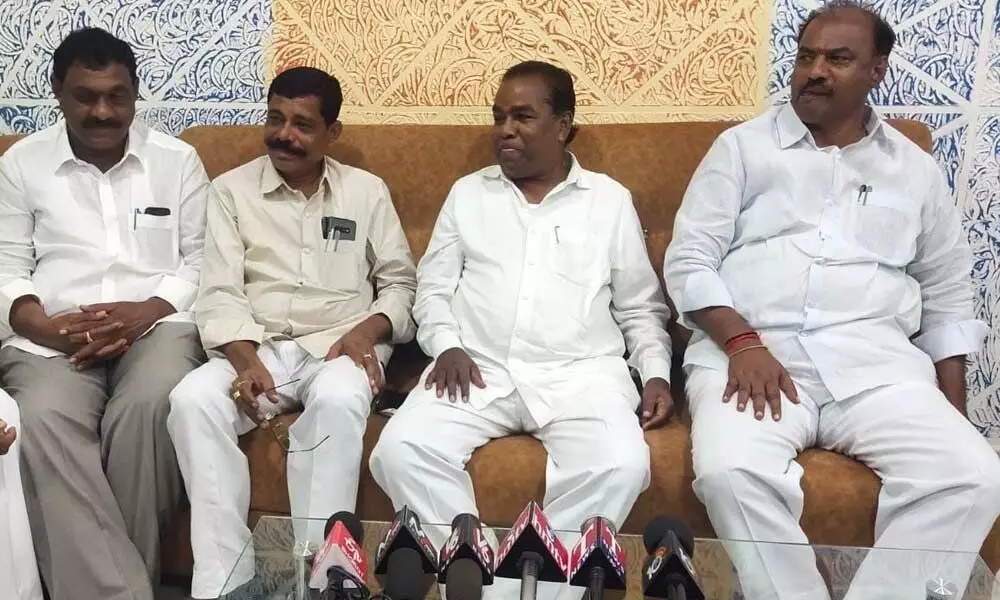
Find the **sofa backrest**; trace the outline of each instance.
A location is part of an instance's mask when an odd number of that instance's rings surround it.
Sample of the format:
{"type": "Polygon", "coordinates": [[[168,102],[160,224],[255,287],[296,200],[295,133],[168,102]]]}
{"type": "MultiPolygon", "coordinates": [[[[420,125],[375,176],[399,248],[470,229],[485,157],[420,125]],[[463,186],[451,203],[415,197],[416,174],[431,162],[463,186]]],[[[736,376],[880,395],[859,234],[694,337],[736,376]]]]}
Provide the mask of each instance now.
{"type": "MultiPolygon", "coordinates": [[[[457,125],[393,125],[345,125],[343,135],[329,153],[339,161],[371,171],[384,179],[392,192],[395,206],[405,227],[415,258],[423,254],[439,210],[453,182],[460,177],[493,162],[488,127],[457,125]]],[[[684,122],[672,123],[583,125],[571,148],[586,168],[608,174],[630,189],[641,220],[647,231],[650,257],[658,273],[662,271],[664,253],[671,236],[674,218],[686,186],[699,162],[720,132],[735,124],[730,122],[684,122]]],[[[180,137],[194,146],[202,157],[209,176],[213,178],[263,153],[262,128],[254,126],[197,126],[184,131],[180,137]]],[[[931,146],[930,132],[922,122],[891,119],[891,124],[929,151],[931,146]]],[[[11,136],[0,136],[0,154],[17,138],[11,136]]]]}

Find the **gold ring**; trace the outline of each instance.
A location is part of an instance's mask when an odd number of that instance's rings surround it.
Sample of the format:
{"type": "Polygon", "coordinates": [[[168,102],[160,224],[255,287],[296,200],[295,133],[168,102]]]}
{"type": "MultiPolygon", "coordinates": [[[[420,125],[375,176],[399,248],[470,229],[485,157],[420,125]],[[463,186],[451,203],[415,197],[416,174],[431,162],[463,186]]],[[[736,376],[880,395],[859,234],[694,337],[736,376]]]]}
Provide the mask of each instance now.
{"type": "Polygon", "coordinates": [[[372,357],[374,356],[370,353],[367,353],[363,355],[363,358],[368,359],[374,358],[372,357]]]}
{"type": "Polygon", "coordinates": [[[90,331],[86,331],[88,332],[85,332],[85,337],[88,343],[93,343],[94,340],[93,339],[91,335],[90,331]]]}
{"type": "Polygon", "coordinates": [[[241,398],[241,394],[240,390],[237,389],[232,392],[232,397],[234,400],[238,400],[241,398]]]}

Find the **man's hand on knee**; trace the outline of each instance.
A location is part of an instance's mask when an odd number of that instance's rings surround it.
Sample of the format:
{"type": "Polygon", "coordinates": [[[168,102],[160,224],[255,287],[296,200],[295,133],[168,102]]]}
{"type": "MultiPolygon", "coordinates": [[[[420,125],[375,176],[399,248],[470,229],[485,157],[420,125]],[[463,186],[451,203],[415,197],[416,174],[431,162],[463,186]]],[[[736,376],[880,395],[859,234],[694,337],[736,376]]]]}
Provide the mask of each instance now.
{"type": "Polygon", "coordinates": [[[753,345],[730,353],[729,379],[721,401],[728,403],[735,393],[737,397],[737,410],[743,413],[749,401],[753,402],[754,415],[757,420],[763,420],[765,413],[765,406],[769,406],[774,420],[779,421],[781,417],[781,396],[782,392],[793,403],[799,403],[794,383],[786,370],[763,345],[753,345]]]}
{"type": "Polygon", "coordinates": [[[478,367],[468,354],[462,348],[451,348],[441,353],[438,357],[433,368],[428,375],[425,384],[425,389],[437,388],[437,397],[442,398],[446,389],[450,402],[455,402],[459,391],[463,402],[468,402],[469,398],[470,382],[481,389],[486,387],[478,367]]]}
{"type": "Polygon", "coordinates": [[[669,385],[666,380],[659,377],[655,377],[647,381],[642,391],[641,411],[640,420],[642,427],[646,431],[660,427],[667,423],[673,413],[674,406],[669,385]]]}

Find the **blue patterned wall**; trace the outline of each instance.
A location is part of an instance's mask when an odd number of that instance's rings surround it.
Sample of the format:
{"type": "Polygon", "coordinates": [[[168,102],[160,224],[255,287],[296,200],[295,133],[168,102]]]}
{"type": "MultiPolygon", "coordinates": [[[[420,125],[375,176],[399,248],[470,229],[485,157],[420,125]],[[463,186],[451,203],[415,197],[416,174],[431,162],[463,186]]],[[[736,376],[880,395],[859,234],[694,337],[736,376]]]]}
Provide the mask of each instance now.
{"type": "MultiPolygon", "coordinates": [[[[261,123],[263,116],[265,50],[272,16],[270,0],[0,0],[0,133],[33,131],[54,122],[59,117],[48,84],[51,52],[63,35],[74,27],[90,24],[106,27],[131,43],[138,53],[141,82],[140,117],[163,131],[176,133],[195,123],[261,123]]],[[[997,0],[877,0],[873,3],[894,25],[900,38],[885,85],[872,97],[886,115],[921,119],[933,129],[935,154],[954,189],[956,200],[964,213],[975,257],[973,272],[978,288],[977,311],[994,328],[985,350],[974,358],[970,372],[970,417],[987,434],[1000,440],[1000,253],[1000,13],[997,0]]],[[[814,0],[774,0],[771,38],[773,65],[770,89],[773,102],[786,98],[797,27],[809,11],[821,3],[814,0]]]]}

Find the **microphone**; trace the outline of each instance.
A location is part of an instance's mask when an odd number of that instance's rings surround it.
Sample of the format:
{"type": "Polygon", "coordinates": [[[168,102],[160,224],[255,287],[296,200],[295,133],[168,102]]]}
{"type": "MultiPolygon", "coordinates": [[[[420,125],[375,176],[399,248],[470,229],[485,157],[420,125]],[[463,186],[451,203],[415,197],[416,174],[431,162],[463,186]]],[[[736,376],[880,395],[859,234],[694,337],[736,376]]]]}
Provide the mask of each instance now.
{"type": "Polygon", "coordinates": [[[367,572],[367,558],[361,544],[363,540],[363,529],[360,521],[352,512],[342,511],[331,516],[326,523],[325,530],[326,539],[320,552],[314,560],[309,582],[309,588],[325,590],[338,581],[342,583],[345,578],[353,577],[363,586],[367,572]]]}
{"type": "Polygon", "coordinates": [[[569,585],[588,588],[590,600],[602,600],[604,589],[626,590],[626,554],[615,538],[616,531],[614,524],[605,517],[596,516],[588,519],[581,525],[581,537],[570,553],[569,585]]]}
{"type": "Polygon", "coordinates": [[[438,570],[438,553],[421,527],[419,517],[405,505],[396,515],[387,532],[377,548],[375,574],[385,576],[385,594],[393,600],[422,600],[426,593],[424,579],[424,574],[436,574],[438,570]]]}
{"type": "Polygon", "coordinates": [[[566,582],[568,555],[566,548],[556,536],[546,517],[536,502],[531,501],[522,512],[502,542],[497,553],[495,576],[504,578],[521,579],[521,600],[533,600],[536,594],[538,581],[559,582],[566,582]]]}
{"type": "Polygon", "coordinates": [[[481,598],[483,585],[493,584],[493,574],[494,558],[493,551],[483,533],[481,523],[475,515],[464,513],[456,516],[452,522],[452,531],[440,553],[438,582],[446,584],[446,595],[450,598],[481,598]]]}
{"type": "Polygon", "coordinates": [[[694,539],[687,525],[676,518],[662,516],[656,518],[648,524],[644,531],[643,537],[644,545],[649,555],[644,561],[642,578],[644,596],[654,598],[665,598],[671,600],[704,600],[705,596],[699,585],[694,567],[690,557],[694,550],[694,539]]]}

